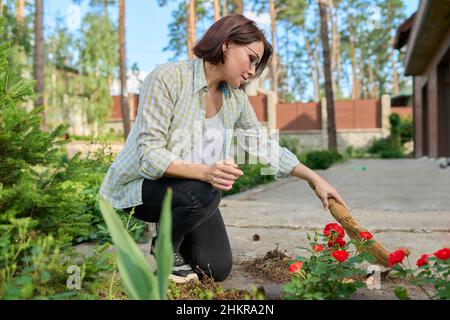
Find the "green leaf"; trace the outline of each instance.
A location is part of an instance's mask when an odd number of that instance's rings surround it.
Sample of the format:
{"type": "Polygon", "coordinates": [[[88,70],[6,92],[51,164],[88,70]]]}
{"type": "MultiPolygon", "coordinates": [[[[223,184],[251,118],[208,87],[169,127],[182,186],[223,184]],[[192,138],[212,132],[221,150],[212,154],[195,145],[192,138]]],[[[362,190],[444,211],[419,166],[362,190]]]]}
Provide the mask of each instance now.
{"type": "Polygon", "coordinates": [[[318,264],[316,268],[315,273],[320,276],[321,275],[327,273],[327,265],[322,263],[321,263],[319,264],[318,264]]]}
{"type": "Polygon", "coordinates": [[[406,289],[406,288],[398,286],[394,290],[394,292],[397,298],[401,300],[410,300],[410,298],[406,289]]]}
{"type": "Polygon", "coordinates": [[[172,230],[172,217],[171,213],[172,195],[172,189],[169,188],[163,201],[158,238],[156,252],[157,270],[158,278],[159,292],[161,299],[166,299],[169,276],[172,270],[173,264],[173,259],[172,230]]]}
{"type": "Polygon", "coordinates": [[[438,290],[437,295],[440,299],[444,299],[446,300],[450,299],[450,286],[446,286],[448,287],[441,289],[443,290],[438,290]]]}
{"type": "Polygon", "coordinates": [[[362,263],[363,261],[363,257],[359,256],[355,256],[348,258],[345,262],[346,265],[351,265],[355,263],[362,263]]]}
{"type": "Polygon", "coordinates": [[[118,263],[120,274],[124,282],[127,293],[129,298],[138,300],[159,299],[160,297],[159,293],[156,289],[156,278],[151,271],[142,253],[125,229],[115,211],[106,201],[100,198],[99,203],[101,211],[109,230],[114,243],[117,248],[118,256],[118,263]]]}

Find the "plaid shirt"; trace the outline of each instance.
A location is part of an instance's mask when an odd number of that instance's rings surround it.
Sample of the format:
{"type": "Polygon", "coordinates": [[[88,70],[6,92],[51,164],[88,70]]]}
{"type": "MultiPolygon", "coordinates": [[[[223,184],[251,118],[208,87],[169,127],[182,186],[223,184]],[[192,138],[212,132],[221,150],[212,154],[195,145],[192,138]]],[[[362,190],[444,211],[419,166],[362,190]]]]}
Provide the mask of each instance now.
{"type": "MultiPolygon", "coordinates": [[[[191,144],[188,138],[202,128],[194,124],[201,122],[205,117],[206,109],[204,101],[207,85],[202,58],[181,62],[164,64],[158,67],[147,76],[141,87],[138,111],[136,119],[123,148],[109,169],[100,188],[99,196],[107,200],[115,208],[120,209],[133,207],[142,204],[142,185],[144,178],[154,180],[162,177],[170,163],[174,160],[180,158],[180,150],[191,144]]],[[[246,94],[241,89],[229,88],[223,95],[223,121],[227,131],[233,130],[234,134],[259,141],[266,141],[272,150],[276,151],[279,156],[274,166],[273,161],[259,154],[259,163],[268,164],[277,178],[288,176],[299,162],[296,156],[285,148],[281,148],[277,142],[268,138],[266,131],[259,122],[246,94]]],[[[242,145],[253,156],[258,149],[242,145]]]]}

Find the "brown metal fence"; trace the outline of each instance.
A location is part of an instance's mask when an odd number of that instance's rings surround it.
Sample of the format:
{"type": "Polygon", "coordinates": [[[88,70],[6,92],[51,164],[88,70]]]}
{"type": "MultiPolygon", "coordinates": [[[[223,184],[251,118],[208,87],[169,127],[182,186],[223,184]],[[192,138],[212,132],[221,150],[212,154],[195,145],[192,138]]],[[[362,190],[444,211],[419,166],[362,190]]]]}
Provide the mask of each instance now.
{"type": "MultiPolygon", "coordinates": [[[[339,100],[335,101],[335,117],[337,129],[360,129],[381,128],[381,104],[380,100],[374,99],[366,99],[362,100],[339,100]]],[[[278,103],[277,108],[276,120],[277,128],[281,131],[297,131],[320,130],[322,121],[321,112],[321,104],[317,102],[303,103],[296,102],[294,103],[278,103]]],[[[249,99],[259,121],[264,122],[268,122],[267,107],[267,96],[261,94],[257,96],[250,96],[249,99]]],[[[121,120],[120,96],[113,96],[113,105],[110,120],[121,120]]],[[[413,117],[412,107],[391,107],[391,113],[397,113],[402,117],[413,117]]],[[[129,105],[133,107],[132,113],[135,117],[137,114],[139,99],[139,95],[135,94],[131,96],[134,102],[129,105]]]]}

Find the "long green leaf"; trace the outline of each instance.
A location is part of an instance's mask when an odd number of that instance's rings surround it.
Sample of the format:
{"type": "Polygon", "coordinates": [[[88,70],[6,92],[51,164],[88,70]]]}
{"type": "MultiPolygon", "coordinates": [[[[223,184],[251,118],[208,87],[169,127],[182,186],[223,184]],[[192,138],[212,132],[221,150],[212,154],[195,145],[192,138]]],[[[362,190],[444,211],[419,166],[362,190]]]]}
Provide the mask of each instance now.
{"type": "Polygon", "coordinates": [[[166,299],[166,297],[168,286],[168,281],[173,265],[173,256],[172,233],[172,216],[171,212],[172,196],[172,189],[168,188],[166,195],[163,202],[158,233],[158,238],[156,250],[157,272],[158,278],[159,292],[161,299],[166,299]]]}
{"type": "Polygon", "coordinates": [[[101,211],[111,235],[114,245],[117,247],[119,260],[118,263],[120,274],[124,282],[129,299],[149,300],[147,299],[160,299],[159,291],[156,289],[157,281],[143,255],[134,241],[126,231],[115,211],[106,201],[100,198],[99,203],[101,211]]]}

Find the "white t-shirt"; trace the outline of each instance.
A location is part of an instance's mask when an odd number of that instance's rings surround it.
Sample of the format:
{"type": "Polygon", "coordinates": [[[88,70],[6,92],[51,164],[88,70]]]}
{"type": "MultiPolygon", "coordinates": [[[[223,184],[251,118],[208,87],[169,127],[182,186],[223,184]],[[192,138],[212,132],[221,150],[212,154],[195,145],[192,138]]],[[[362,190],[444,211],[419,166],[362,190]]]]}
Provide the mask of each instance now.
{"type": "Polygon", "coordinates": [[[218,161],[223,159],[224,140],[225,134],[225,128],[222,116],[223,104],[218,113],[212,117],[203,119],[202,128],[202,141],[194,141],[194,147],[191,152],[185,155],[182,159],[195,163],[206,164],[211,165],[218,161]]]}

